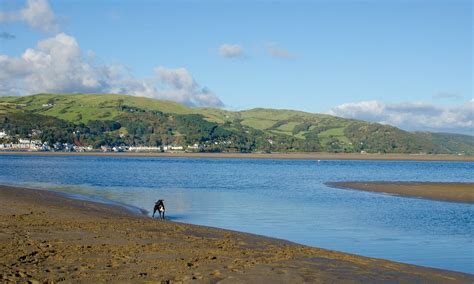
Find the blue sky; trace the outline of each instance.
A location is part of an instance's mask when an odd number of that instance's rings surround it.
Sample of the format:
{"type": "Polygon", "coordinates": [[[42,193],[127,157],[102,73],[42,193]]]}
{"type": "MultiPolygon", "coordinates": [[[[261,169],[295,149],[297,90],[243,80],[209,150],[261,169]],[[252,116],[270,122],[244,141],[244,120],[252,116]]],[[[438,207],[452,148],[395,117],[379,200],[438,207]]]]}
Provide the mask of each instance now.
{"type": "MultiPolygon", "coordinates": [[[[16,1],[4,0],[1,5],[0,52],[10,60],[10,66],[15,58],[21,58],[28,47],[47,55],[52,49],[39,48],[38,43],[61,34],[66,35],[55,42],[73,39],[74,52],[64,55],[90,65],[80,74],[66,82],[50,84],[44,76],[28,77],[15,69],[0,79],[15,76],[17,85],[4,87],[2,94],[25,94],[36,91],[58,91],[70,92],[93,91],[113,91],[174,100],[196,106],[223,106],[229,109],[244,109],[258,107],[295,109],[313,112],[327,112],[337,115],[394,124],[406,129],[438,130],[470,133],[473,127],[472,22],[473,2],[452,0],[440,1],[369,1],[153,1],[52,1],[40,0],[16,1]],[[84,85],[77,81],[97,76],[97,84],[84,85]],[[120,68],[120,80],[109,74],[120,68]],[[432,123],[433,118],[444,118],[440,123],[432,123]],[[22,13],[25,9],[42,17],[22,13]]],[[[57,70],[70,70],[58,63],[57,70]]],[[[48,48],[55,44],[49,41],[48,48]]]]}

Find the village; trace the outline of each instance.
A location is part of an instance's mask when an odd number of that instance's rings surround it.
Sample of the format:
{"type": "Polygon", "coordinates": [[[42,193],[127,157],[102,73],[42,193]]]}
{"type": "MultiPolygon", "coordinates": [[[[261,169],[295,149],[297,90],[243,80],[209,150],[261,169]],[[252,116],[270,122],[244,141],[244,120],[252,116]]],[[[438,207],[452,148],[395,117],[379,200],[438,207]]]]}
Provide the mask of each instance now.
{"type": "MultiPolygon", "coordinates": [[[[209,147],[209,143],[201,144],[195,143],[191,145],[181,146],[183,145],[172,145],[150,146],[145,145],[133,146],[124,145],[116,146],[102,146],[99,148],[94,148],[90,145],[85,146],[68,143],[57,142],[53,144],[36,139],[26,138],[21,138],[13,139],[7,134],[5,130],[0,130],[0,151],[19,151],[34,152],[41,151],[64,152],[167,152],[171,153],[182,152],[200,152],[209,147]]],[[[213,142],[212,144],[218,145],[221,144],[230,144],[230,141],[225,141],[223,142],[213,142]]]]}

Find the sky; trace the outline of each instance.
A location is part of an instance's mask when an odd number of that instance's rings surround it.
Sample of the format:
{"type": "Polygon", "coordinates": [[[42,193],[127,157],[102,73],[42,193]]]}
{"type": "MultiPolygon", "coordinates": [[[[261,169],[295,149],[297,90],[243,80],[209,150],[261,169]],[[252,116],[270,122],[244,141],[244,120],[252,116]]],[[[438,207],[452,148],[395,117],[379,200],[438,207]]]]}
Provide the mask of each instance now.
{"type": "Polygon", "coordinates": [[[474,134],[473,65],[473,3],[469,0],[401,0],[229,1],[156,1],[28,0],[24,1],[0,0],[0,96],[27,95],[44,92],[81,93],[117,93],[171,100],[195,107],[219,107],[232,110],[240,110],[258,107],[292,109],[385,123],[412,130],[474,134]]]}

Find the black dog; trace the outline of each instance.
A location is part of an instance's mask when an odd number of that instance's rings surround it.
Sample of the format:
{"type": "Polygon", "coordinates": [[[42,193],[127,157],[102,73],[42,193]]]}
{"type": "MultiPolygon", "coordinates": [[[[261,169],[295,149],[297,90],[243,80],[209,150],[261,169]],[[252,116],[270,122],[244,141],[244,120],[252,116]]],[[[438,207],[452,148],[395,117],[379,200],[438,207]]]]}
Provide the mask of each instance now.
{"type": "Polygon", "coordinates": [[[155,204],[153,212],[153,218],[155,214],[157,210],[158,211],[160,216],[160,219],[165,219],[165,207],[163,201],[165,200],[158,200],[155,204]]]}

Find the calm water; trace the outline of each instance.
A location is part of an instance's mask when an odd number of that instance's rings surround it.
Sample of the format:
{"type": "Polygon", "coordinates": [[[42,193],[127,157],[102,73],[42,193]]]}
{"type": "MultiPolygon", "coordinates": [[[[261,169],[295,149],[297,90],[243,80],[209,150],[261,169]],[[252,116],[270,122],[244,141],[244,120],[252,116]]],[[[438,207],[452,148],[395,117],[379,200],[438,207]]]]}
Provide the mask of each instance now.
{"type": "Polygon", "coordinates": [[[109,200],[151,210],[156,199],[165,199],[168,216],[172,220],[248,232],[285,239],[308,245],[408,263],[474,273],[474,209],[473,205],[406,198],[358,191],[329,188],[323,184],[329,181],[347,181],[352,180],[474,182],[474,163],[448,162],[367,161],[320,161],[227,159],[81,157],[0,156],[0,184],[7,184],[59,190],[103,201],[109,200]]]}

